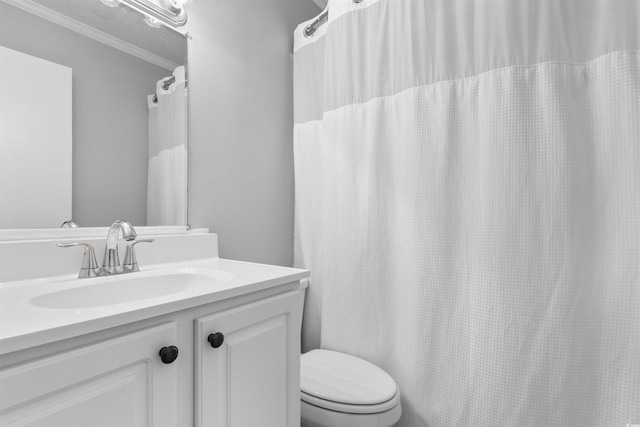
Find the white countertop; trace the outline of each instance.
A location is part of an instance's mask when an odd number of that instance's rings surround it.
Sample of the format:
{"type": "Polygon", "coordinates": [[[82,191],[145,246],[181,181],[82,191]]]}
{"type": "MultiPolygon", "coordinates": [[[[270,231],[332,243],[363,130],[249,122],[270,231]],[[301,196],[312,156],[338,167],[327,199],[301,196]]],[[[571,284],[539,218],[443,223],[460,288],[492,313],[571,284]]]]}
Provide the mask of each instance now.
{"type": "Polygon", "coordinates": [[[101,278],[78,279],[75,274],[48,278],[0,283],[0,354],[4,354],[109,328],[258,291],[307,278],[311,274],[306,270],[214,258],[144,266],[140,272],[101,278]],[[81,287],[104,284],[126,279],[159,277],[167,274],[188,276],[193,275],[211,277],[211,282],[188,287],[179,291],[151,298],[106,305],[101,305],[99,301],[89,307],[49,308],[34,304],[38,297],[58,292],[64,292],[81,287]]]}

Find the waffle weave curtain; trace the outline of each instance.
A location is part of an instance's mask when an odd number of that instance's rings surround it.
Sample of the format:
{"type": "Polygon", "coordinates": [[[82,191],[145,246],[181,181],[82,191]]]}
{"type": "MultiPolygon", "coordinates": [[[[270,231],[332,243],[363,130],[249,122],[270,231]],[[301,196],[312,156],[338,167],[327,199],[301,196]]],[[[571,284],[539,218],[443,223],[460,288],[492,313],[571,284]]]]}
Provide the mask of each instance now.
{"type": "Polygon", "coordinates": [[[402,394],[403,415],[400,426],[623,426],[640,422],[640,2],[623,0],[545,1],[503,0],[365,0],[358,4],[345,0],[329,0],[329,21],[311,37],[303,37],[304,22],[295,32],[294,60],[295,110],[294,139],[296,188],[295,265],[312,270],[311,285],[307,296],[303,334],[304,349],[321,347],[350,353],[375,363],[395,377],[402,394]]]}

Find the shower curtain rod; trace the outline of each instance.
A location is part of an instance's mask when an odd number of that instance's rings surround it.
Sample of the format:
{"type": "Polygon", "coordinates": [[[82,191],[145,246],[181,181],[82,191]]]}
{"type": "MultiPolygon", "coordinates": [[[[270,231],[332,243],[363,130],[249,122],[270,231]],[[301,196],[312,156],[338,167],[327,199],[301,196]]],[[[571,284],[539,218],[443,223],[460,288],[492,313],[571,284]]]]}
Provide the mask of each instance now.
{"type": "MultiPolygon", "coordinates": [[[[162,82],[161,86],[163,90],[167,90],[171,85],[171,84],[175,83],[175,76],[172,76],[162,82]]],[[[154,94],[153,101],[155,103],[157,102],[158,98],[157,99],[157,94],[154,94]]],[[[185,90],[187,86],[187,83],[185,80],[185,90]]]]}
{"type": "Polygon", "coordinates": [[[306,26],[303,32],[304,36],[308,38],[314,35],[314,34],[318,27],[319,27],[327,22],[328,18],[328,9],[321,14],[317,19],[307,26],[306,26]]]}
{"type": "Polygon", "coordinates": [[[164,80],[162,84],[162,88],[163,90],[167,90],[170,86],[172,84],[175,82],[175,76],[173,76],[165,80],[164,80]]]}
{"type": "MultiPolygon", "coordinates": [[[[318,18],[310,24],[306,26],[303,32],[304,36],[308,38],[313,36],[315,32],[319,27],[327,22],[328,18],[328,14],[329,10],[328,9],[318,16],[318,18]]],[[[358,4],[364,0],[351,0],[355,3],[358,4]]]]}

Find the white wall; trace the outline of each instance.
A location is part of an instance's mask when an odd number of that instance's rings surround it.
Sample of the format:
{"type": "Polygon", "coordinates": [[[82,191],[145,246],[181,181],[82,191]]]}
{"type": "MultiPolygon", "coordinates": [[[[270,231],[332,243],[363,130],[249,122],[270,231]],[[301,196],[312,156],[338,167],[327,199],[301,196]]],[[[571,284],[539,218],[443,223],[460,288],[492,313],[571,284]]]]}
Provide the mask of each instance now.
{"type": "Polygon", "coordinates": [[[321,10],[311,0],[197,0],[189,5],[187,29],[193,38],[189,42],[189,222],[192,227],[208,227],[219,235],[221,257],[290,266],[293,262],[293,240],[294,196],[292,132],[293,122],[291,53],[293,42],[293,31],[296,25],[317,15],[321,10]]]}

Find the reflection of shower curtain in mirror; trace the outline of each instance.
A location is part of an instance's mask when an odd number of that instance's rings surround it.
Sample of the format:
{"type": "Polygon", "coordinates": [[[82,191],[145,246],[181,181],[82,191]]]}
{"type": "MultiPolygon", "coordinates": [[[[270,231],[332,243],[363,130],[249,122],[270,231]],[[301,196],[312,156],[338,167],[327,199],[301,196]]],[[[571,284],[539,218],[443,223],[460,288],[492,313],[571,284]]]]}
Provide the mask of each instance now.
{"type": "Polygon", "coordinates": [[[174,70],[175,83],[171,84],[166,90],[162,88],[163,79],[158,82],[156,86],[157,102],[154,102],[154,95],[148,96],[149,114],[149,157],[147,203],[147,226],[164,225],[186,225],[186,154],[187,94],[185,88],[185,70],[182,65],[174,70]]]}

